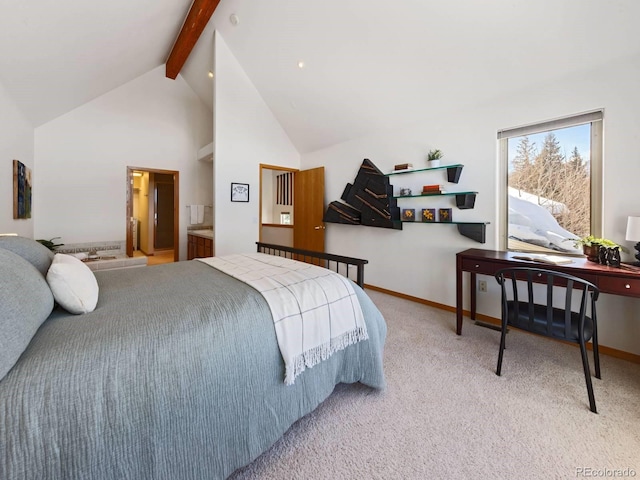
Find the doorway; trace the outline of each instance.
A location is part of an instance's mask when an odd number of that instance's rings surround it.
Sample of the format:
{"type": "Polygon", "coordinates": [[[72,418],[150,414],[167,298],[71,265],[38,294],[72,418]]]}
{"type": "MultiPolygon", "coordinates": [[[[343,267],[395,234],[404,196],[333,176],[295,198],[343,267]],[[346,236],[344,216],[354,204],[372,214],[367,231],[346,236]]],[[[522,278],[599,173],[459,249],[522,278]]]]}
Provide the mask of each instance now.
{"type": "Polygon", "coordinates": [[[324,167],[301,171],[296,169],[271,165],[260,164],[260,219],[259,238],[260,242],[316,251],[324,252],[324,237],[325,227],[323,222],[324,208],[324,167]]]}
{"type": "Polygon", "coordinates": [[[147,256],[149,264],[165,263],[179,260],[179,172],[167,170],[127,166],[126,233],[126,247],[128,256],[147,256]]]}
{"type": "Polygon", "coordinates": [[[293,209],[295,204],[293,189],[296,169],[260,164],[260,200],[259,204],[260,220],[259,238],[261,242],[293,247],[294,243],[294,230],[295,218],[293,209]]]}

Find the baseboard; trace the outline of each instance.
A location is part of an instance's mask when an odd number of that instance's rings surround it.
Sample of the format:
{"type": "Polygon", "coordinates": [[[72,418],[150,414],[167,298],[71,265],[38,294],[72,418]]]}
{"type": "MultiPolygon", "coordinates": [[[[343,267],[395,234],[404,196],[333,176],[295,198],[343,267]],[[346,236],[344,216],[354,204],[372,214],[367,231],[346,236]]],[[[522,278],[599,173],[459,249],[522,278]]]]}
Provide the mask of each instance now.
{"type": "MultiPolygon", "coordinates": [[[[369,289],[407,300],[455,313],[456,309],[455,307],[440,303],[427,300],[417,297],[390,290],[372,285],[365,284],[365,289],[369,289]]],[[[600,344],[599,349],[601,354],[629,361],[636,364],[640,364],[640,355],[605,346],[600,344]]],[[[487,315],[476,313],[476,320],[482,321],[492,325],[500,326],[500,319],[487,315]]],[[[470,317],[470,310],[462,310],[465,317],[470,317]]],[[[564,343],[577,347],[578,345],[570,342],[560,341],[564,343]]],[[[591,343],[587,345],[588,349],[592,349],[591,343]]]]}

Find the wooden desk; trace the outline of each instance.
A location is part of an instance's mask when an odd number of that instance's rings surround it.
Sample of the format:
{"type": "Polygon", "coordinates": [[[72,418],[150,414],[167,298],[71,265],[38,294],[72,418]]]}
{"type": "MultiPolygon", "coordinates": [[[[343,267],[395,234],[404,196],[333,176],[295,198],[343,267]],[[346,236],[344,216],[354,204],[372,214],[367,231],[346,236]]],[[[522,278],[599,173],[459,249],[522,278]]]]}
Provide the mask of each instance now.
{"type": "Polygon", "coordinates": [[[463,319],[463,272],[470,272],[470,318],[475,320],[476,314],[476,274],[494,275],[496,271],[502,268],[517,266],[533,266],[566,273],[582,278],[596,285],[602,293],[635,297],[640,297],[640,268],[631,266],[617,267],[611,267],[598,264],[589,261],[584,257],[572,257],[574,263],[561,265],[551,265],[512,258],[523,253],[478,249],[469,249],[456,254],[456,334],[461,335],[463,319]]]}

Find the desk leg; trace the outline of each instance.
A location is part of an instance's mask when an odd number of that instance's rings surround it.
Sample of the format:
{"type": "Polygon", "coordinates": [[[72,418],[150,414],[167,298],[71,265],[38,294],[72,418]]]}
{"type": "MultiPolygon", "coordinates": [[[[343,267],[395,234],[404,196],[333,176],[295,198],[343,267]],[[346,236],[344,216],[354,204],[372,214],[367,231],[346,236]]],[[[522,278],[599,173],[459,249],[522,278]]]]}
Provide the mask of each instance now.
{"type": "Polygon", "coordinates": [[[472,272],[470,274],[470,317],[472,320],[476,320],[477,294],[476,285],[476,273],[472,272]]]}
{"type": "Polygon", "coordinates": [[[463,320],[463,281],[462,260],[458,255],[456,258],[456,334],[461,335],[462,326],[463,320]]]}

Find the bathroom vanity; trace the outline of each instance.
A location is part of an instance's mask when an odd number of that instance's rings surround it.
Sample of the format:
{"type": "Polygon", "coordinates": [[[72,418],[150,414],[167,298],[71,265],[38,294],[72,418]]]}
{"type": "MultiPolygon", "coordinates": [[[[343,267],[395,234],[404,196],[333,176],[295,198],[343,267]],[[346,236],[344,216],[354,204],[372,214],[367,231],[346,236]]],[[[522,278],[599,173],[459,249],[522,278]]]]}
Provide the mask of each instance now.
{"type": "Polygon", "coordinates": [[[213,240],[213,229],[202,229],[198,230],[188,230],[187,259],[191,260],[195,258],[202,258],[214,256],[213,240]]]}

